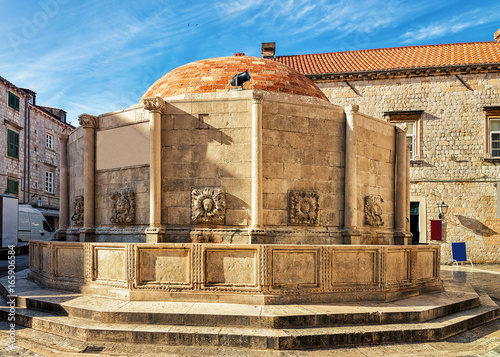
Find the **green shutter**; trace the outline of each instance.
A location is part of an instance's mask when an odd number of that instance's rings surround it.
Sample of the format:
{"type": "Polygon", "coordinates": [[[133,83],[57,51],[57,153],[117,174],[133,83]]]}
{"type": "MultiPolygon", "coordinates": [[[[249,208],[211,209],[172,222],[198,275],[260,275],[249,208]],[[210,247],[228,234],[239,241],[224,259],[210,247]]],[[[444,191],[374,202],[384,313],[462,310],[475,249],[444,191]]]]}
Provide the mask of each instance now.
{"type": "Polygon", "coordinates": [[[14,180],[8,179],[7,180],[7,192],[14,195],[18,195],[19,187],[19,182],[14,180]]]}
{"type": "Polygon", "coordinates": [[[18,111],[19,111],[20,102],[20,98],[12,93],[10,92],[9,91],[8,104],[9,106],[14,109],[18,111]]]}
{"type": "Polygon", "coordinates": [[[11,130],[8,130],[7,140],[8,146],[8,156],[19,159],[19,134],[11,130]]]}

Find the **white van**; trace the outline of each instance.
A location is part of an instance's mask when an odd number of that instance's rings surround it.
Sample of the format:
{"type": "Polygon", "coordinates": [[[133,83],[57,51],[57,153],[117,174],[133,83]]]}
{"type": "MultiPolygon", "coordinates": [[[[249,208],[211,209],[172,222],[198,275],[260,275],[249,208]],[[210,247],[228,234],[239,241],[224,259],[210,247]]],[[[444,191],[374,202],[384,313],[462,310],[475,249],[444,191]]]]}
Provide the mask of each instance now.
{"type": "Polygon", "coordinates": [[[54,236],[54,231],[40,211],[34,208],[30,205],[19,205],[18,228],[18,241],[28,242],[30,240],[51,240],[54,236]]]}

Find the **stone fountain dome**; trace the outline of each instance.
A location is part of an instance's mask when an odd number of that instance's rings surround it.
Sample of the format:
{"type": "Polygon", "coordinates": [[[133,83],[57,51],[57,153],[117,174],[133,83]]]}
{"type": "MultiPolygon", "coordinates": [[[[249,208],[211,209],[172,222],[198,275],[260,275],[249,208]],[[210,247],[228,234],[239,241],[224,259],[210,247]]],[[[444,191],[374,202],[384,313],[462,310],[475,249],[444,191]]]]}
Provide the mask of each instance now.
{"type": "Polygon", "coordinates": [[[206,59],[186,64],[169,72],[156,81],[146,92],[141,99],[159,96],[163,98],[189,93],[200,93],[227,92],[230,88],[229,81],[236,74],[247,70],[252,79],[244,84],[244,89],[280,92],[314,97],[329,101],[324,93],[308,78],[286,65],[271,60],[255,57],[237,55],[233,56],[206,59]]]}

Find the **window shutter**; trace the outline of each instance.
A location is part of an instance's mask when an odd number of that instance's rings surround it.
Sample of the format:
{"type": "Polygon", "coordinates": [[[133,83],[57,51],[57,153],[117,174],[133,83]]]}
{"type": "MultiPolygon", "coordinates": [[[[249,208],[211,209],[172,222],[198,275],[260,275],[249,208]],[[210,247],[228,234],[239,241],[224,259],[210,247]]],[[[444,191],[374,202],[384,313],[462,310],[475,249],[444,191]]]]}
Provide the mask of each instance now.
{"type": "Polygon", "coordinates": [[[7,179],[7,192],[16,195],[18,195],[18,181],[7,179]]]}
{"type": "Polygon", "coordinates": [[[8,153],[7,151],[8,156],[16,158],[19,158],[19,134],[11,130],[8,130],[7,140],[8,144],[8,153]]]}

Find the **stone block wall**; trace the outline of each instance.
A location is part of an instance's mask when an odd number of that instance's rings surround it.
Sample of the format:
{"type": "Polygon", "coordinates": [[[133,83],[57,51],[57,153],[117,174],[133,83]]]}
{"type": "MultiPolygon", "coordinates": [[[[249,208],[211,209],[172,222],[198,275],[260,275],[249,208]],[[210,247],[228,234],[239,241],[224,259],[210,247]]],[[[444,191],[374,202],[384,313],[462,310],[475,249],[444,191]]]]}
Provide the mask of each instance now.
{"type": "Polygon", "coordinates": [[[191,226],[191,193],[193,188],[222,187],[226,193],[226,205],[225,226],[247,226],[250,221],[251,179],[251,101],[247,98],[217,98],[205,95],[206,100],[172,100],[167,102],[166,114],[162,115],[162,223],[171,226],[191,226]]]}
{"type": "MultiPolygon", "coordinates": [[[[30,177],[30,191],[31,195],[36,194],[33,200],[31,200],[31,204],[36,204],[37,199],[42,198],[44,207],[50,207],[54,209],[59,209],[60,181],[60,154],[61,148],[59,138],[59,134],[65,129],[65,125],[62,124],[36,107],[31,107],[30,120],[31,140],[30,177]],[[53,192],[51,193],[46,191],[46,172],[53,173],[53,192]],[[47,133],[53,136],[53,149],[47,147],[47,133]]],[[[65,132],[70,133],[69,127],[65,132]]]]}
{"type": "Polygon", "coordinates": [[[264,99],[263,106],[263,185],[264,225],[271,227],[285,227],[289,225],[289,201],[288,192],[293,191],[317,192],[319,197],[319,214],[317,225],[321,227],[341,227],[343,220],[344,194],[345,138],[345,122],[343,109],[329,104],[306,105],[297,100],[292,102],[268,101],[264,99]]]}
{"type": "Polygon", "coordinates": [[[500,79],[498,73],[491,73],[459,74],[471,89],[466,88],[454,74],[423,77],[364,80],[350,80],[349,83],[354,86],[360,95],[356,94],[345,82],[319,82],[315,83],[326,93],[332,103],[344,106],[355,103],[359,105],[359,111],[384,120],[384,113],[394,111],[423,111],[421,118],[420,160],[414,160],[411,164],[411,197],[422,196],[428,209],[420,214],[425,214],[427,240],[430,240],[430,219],[438,219],[438,202],[445,201],[450,207],[443,223],[445,239],[442,244],[443,262],[447,261],[451,254],[450,242],[466,241],[468,256],[475,262],[499,263],[500,219],[495,217],[497,202],[495,185],[500,179],[500,161],[485,159],[485,129],[486,117],[483,106],[500,106],[500,79]]]}
{"type": "Polygon", "coordinates": [[[7,179],[15,180],[19,182],[19,198],[23,196],[22,190],[23,184],[24,158],[24,145],[26,130],[24,130],[25,112],[25,94],[0,80],[0,153],[1,157],[0,164],[0,192],[5,192],[7,185],[7,179]],[[7,140],[8,130],[11,130],[19,134],[19,159],[13,158],[7,156],[7,140]],[[20,97],[20,107],[18,111],[8,106],[8,96],[9,91],[20,97]]]}
{"type": "Polygon", "coordinates": [[[357,225],[365,236],[377,233],[392,236],[392,229],[394,225],[395,189],[396,133],[394,125],[381,120],[363,114],[357,113],[354,118],[356,133],[357,167],[357,193],[358,221],[357,225]],[[381,218],[383,223],[379,225],[372,225],[367,222],[364,212],[367,196],[374,196],[382,210],[381,218]]]}
{"type": "Polygon", "coordinates": [[[118,228],[125,228],[138,225],[148,226],[149,222],[149,166],[141,166],[137,167],[128,167],[117,169],[100,170],[96,172],[95,209],[95,223],[97,227],[118,228]],[[123,222],[117,223],[112,221],[114,200],[111,196],[116,192],[120,193],[125,190],[133,190],[135,203],[135,219],[131,222],[123,222]]]}

